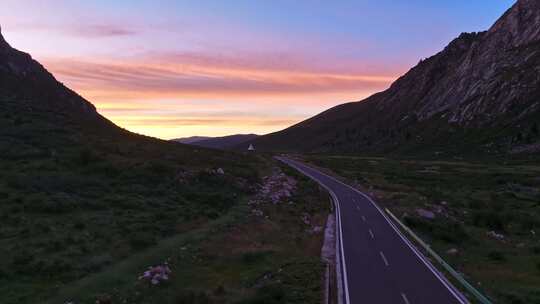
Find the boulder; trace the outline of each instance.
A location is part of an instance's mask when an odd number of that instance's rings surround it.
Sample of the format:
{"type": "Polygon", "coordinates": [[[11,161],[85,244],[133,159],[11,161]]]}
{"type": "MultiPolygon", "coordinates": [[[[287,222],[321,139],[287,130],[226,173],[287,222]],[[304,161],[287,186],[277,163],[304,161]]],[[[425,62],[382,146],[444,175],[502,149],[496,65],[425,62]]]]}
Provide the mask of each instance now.
{"type": "Polygon", "coordinates": [[[431,211],[424,209],[420,208],[415,210],[420,217],[432,220],[435,219],[436,215],[431,211]]]}

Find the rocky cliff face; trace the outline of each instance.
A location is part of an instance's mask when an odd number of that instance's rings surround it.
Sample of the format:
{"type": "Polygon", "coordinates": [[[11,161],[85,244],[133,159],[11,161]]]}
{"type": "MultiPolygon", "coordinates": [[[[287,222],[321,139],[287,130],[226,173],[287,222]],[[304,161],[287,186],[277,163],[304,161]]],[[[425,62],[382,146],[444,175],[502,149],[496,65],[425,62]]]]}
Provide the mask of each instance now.
{"type": "Polygon", "coordinates": [[[443,52],[427,60],[425,64],[417,68],[423,71],[419,78],[438,79],[428,87],[416,87],[413,82],[418,80],[418,75],[405,75],[409,78],[404,89],[401,82],[397,82],[393,90],[404,91],[409,87],[413,91],[417,90],[417,108],[413,109],[421,120],[443,113],[448,120],[462,125],[472,124],[481,125],[488,123],[508,113],[517,118],[538,109],[538,93],[540,80],[538,72],[540,65],[540,2],[532,0],[524,0],[517,3],[487,32],[476,34],[465,34],[451,43],[443,52]],[[443,72],[436,73],[441,66],[443,72]]]}
{"type": "Polygon", "coordinates": [[[376,94],[361,102],[345,104],[331,109],[286,130],[257,139],[254,143],[262,148],[273,148],[289,150],[326,151],[347,151],[376,150],[380,151],[399,150],[406,146],[420,145],[427,148],[431,145],[443,148],[445,143],[452,145],[454,140],[464,142],[467,136],[470,145],[497,146],[497,150],[508,150],[512,145],[527,144],[537,140],[537,123],[540,106],[540,0],[520,0],[495,23],[488,31],[479,33],[465,33],[450,43],[443,51],[421,62],[398,80],[386,91],[376,94]],[[527,142],[522,141],[527,136],[527,142]]]}

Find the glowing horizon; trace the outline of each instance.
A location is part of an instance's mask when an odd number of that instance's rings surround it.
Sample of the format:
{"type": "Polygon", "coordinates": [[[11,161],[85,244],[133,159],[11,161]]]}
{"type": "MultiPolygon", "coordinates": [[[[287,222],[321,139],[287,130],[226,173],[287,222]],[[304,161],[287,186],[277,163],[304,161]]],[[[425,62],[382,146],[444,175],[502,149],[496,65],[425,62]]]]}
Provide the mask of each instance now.
{"type": "Polygon", "coordinates": [[[240,133],[264,134],[280,130],[341,103],[360,100],[387,87],[421,59],[434,54],[463,31],[486,30],[514,1],[509,0],[493,1],[481,0],[472,4],[464,0],[442,3],[418,0],[398,2],[387,0],[374,2],[342,1],[336,3],[280,0],[270,3],[255,3],[248,1],[211,1],[205,2],[164,0],[131,2],[120,0],[113,3],[103,0],[87,3],[59,0],[5,0],[0,15],[3,34],[13,47],[30,53],[61,81],[94,104],[102,115],[130,131],[166,139],[191,136],[219,136],[240,133]]]}

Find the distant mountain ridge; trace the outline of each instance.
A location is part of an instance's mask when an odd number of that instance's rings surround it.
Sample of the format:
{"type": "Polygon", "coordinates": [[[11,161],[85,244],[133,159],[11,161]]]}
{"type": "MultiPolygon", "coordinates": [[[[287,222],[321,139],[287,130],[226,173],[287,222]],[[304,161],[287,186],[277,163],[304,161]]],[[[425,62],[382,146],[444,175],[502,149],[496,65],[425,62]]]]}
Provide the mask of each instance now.
{"type": "MultiPolygon", "coordinates": [[[[259,136],[255,134],[237,134],[235,135],[226,136],[220,137],[206,137],[196,136],[185,138],[174,139],[173,141],[180,142],[180,143],[189,144],[202,147],[218,149],[231,149],[240,145],[246,142],[254,139],[259,136]]],[[[243,149],[247,149],[247,145],[246,147],[243,149]]]]}
{"type": "Polygon", "coordinates": [[[180,138],[171,140],[174,141],[185,144],[191,144],[208,139],[212,138],[211,137],[201,136],[190,136],[192,137],[180,138]]]}
{"type": "Polygon", "coordinates": [[[421,62],[392,84],[388,90],[374,95],[362,101],[339,105],[305,121],[279,132],[260,137],[249,142],[264,150],[334,152],[412,152],[422,150],[446,150],[456,152],[475,150],[484,153],[513,151],[516,147],[536,144],[539,140],[538,130],[540,102],[540,0],[520,0],[486,32],[463,34],[449,44],[443,51],[421,62]]]}

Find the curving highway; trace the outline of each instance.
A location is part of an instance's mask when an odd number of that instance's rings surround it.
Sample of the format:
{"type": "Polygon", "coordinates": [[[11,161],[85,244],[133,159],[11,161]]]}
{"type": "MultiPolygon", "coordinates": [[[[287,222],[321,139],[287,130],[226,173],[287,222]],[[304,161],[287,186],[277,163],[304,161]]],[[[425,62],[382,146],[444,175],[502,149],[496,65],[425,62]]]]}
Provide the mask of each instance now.
{"type": "Polygon", "coordinates": [[[371,198],[350,186],[303,163],[284,157],[275,157],[279,160],[296,169],[317,182],[329,191],[334,201],[336,208],[337,225],[338,274],[339,303],[352,304],[366,303],[371,304],[463,304],[468,302],[432,265],[403,235],[371,198]]]}

